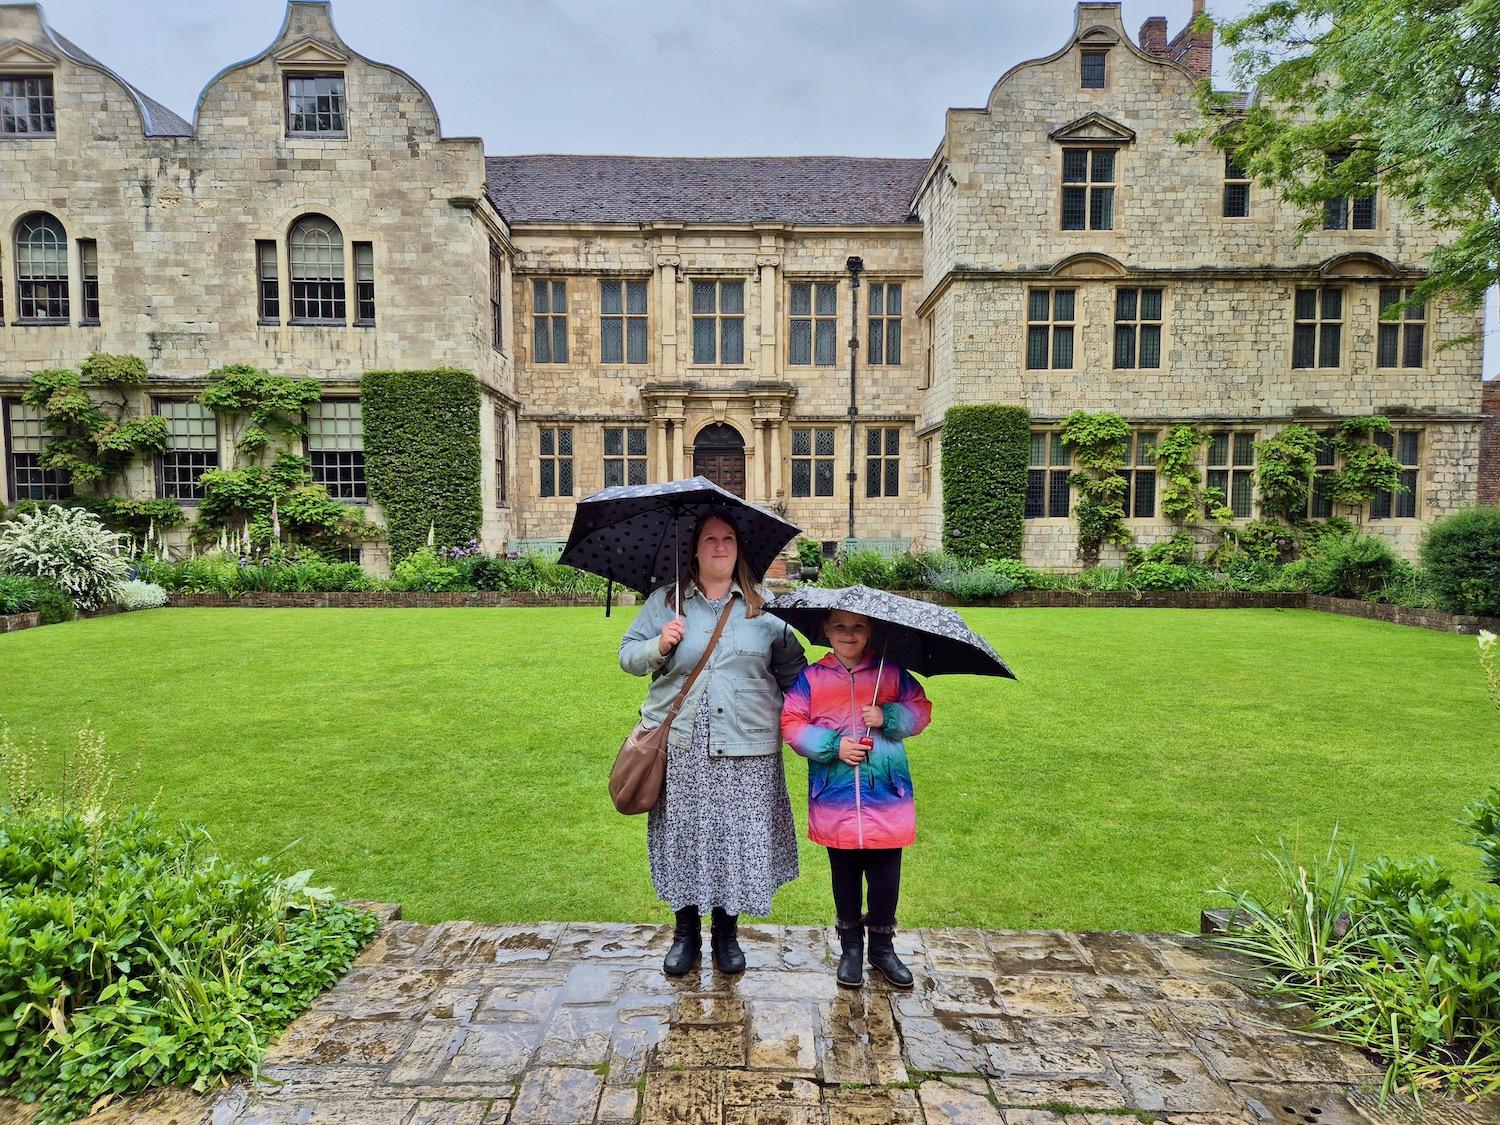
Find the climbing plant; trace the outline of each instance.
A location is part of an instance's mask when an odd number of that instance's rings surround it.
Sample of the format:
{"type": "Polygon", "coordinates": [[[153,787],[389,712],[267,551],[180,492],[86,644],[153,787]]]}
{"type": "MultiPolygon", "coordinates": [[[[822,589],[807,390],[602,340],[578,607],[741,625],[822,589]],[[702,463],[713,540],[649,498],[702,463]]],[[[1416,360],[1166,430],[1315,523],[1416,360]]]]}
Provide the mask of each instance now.
{"type": "Polygon", "coordinates": [[[482,517],[481,489],[480,390],[474,374],[462,370],[369,371],[361,381],[367,479],[371,496],[385,511],[393,557],[398,560],[425,545],[430,532],[437,546],[461,545],[478,536],[482,517]]]}
{"type": "Polygon", "coordinates": [[[1361,510],[1380,491],[1393,492],[1404,491],[1401,481],[1402,465],[1388,451],[1373,441],[1375,434],[1391,434],[1393,428],[1386,417],[1377,415],[1345,420],[1340,426],[1333,439],[1333,447],[1342,467],[1326,476],[1327,497],[1334,503],[1349,505],[1361,510]]]}
{"type": "Polygon", "coordinates": [[[1165,438],[1156,446],[1156,468],[1161,481],[1160,500],[1162,513],[1175,524],[1194,523],[1208,510],[1222,506],[1224,499],[1221,489],[1204,489],[1199,462],[1202,447],[1211,440],[1209,435],[1199,432],[1191,424],[1181,423],[1172,426],[1165,438]]]}
{"type": "Polygon", "coordinates": [[[275,375],[247,364],[230,364],[209,373],[209,381],[198,400],[220,417],[227,432],[233,435],[236,450],[243,456],[260,460],[273,441],[286,442],[307,433],[305,413],[322,398],[318,379],[275,375]]]}
{"type": "Polygon", "coordinates": [[[138,357],[93,353],[77,369],[55,368],[34,372],[21,400],[40,413],[49,436],[40,461],[44,468],[66,473],[74,488],[101,495],[111,481],[123,475],[137,457],[167,450],[169,437],[165,420],[155,415],[135,417],[128,415],[128,390],[146,384],[149,369],[138,357]]]}
{"type": "Polygon", "coordinates": [[[1124,547],[1130,543],[1131,535],[1124,523],[1123,499],[1127,483],[1122,474],[1131,431],[1123,418],[1114,412],[1089,413],[1075,410],[1063,420],[1062,433],[1080,470],[1070,475],[1070,483],[1079,489],[1079,500],[1075,507],[1075,516],[1078,526],[1080,559],[1089,565],[1097,562],[1101,545],[1106,542],[1124,547]]]}
{"type": "Polygon", "coordinates": [[[1255,478],[1263,514],[1294,523],[1304,518],[1307,511],[1314,468],[1321,439],[1317,433],[1299,423],[1293,423],[1266,440],[1255,443],[1256,461],[1255,478]]]}
{"type": "Polygon", "coordinates": [[[1024,407],[995,404],[952,407],[945,414],[942,436],[941,474],[943,497],[944,542],[947,552],[971,561],[1005,558],[1020,559],[1030,447],[1030,414],[1024,407]]]}
{"type": "Polygon", "coordinates": [[[279,450],[270,465],[256,464],[233,470],[209,470],[199,478],[205,491],[191,535],[199,547],[215,545],[247,552],[262,552],[277,546],[305,546],[323,550],[336,549],[347,544],[381,537],[380,528],[369,521],[363,508],[332,500],[323,485],[313,483],[309,460],[286,450],[279,450]]]}

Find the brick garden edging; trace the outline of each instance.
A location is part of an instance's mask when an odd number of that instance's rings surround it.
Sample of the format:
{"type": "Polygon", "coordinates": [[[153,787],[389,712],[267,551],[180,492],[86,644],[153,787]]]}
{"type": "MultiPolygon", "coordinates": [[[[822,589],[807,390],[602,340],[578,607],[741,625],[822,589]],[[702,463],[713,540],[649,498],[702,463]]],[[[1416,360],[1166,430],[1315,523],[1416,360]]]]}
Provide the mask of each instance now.
{"type": "Polygon", "coordinates": [[[39,627],[42,623],[42,616],[40,612],[33,611],[24,613],[5,615],[0,615],[0,633],[4,633],[39,627]]]}
{"type": "MultiPolygon", "coordinates": [[[[1435,609],[1411,609],[1393,605],[1291,592],[1187,591],[1064,591],[1024,590],[1000,597],[963,602],[941,591],[901,591],[902,595],[940,605],[990,608],[1148,608],[1205,609],[1305,609],[1462,634],[1476,634],[1481,628],[1500,633],[1500,617],[1449,614],[1435,609]]],[[[188,608],[300,608],[603,607],[597,597],[484,592],[251,592],[235,595],[211,594],[171,594],[167,607],[188,608]]],[[[616,595],[615,606],[633,605],[632,595],[616,595]]]]}

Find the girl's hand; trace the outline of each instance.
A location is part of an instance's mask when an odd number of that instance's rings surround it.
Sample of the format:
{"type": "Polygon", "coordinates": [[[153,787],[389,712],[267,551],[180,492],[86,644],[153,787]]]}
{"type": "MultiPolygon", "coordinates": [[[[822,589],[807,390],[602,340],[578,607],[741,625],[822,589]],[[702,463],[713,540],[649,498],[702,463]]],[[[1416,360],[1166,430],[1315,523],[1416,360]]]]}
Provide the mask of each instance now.
{"type": "Polygon", "coordinates": [[[863,723],[872,730],[880,729],[884,726],[885,718],[883,708],[877,705],[869,705],[862,708],[861,717],[863,723]]]}
{"type": "Polygon", "coordinates": [[[854,766],[861,764],[867,757],[871,747],[860,741],[845,736],[841,738],[838,754],[839,759],[845,763],[854,766]]]}
{"type": "Polygon", "coordinates": [[[680,617],[676,617],[666,623],[662,628],[658,643],[661,655],[666,656],[670,654],[677,644],[681,642],[685,632],[685,620],[680,617]]]}

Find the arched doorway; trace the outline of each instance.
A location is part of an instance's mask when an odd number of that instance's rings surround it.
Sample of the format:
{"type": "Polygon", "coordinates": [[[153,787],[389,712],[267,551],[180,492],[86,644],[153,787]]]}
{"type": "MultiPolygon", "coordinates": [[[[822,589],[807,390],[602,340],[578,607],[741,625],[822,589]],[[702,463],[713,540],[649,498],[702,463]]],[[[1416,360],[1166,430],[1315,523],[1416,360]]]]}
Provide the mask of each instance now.
{"type": "Polygon", "coordinates": [[[738,496],[745,497],[746,463],[743,437],[732,427],[723,423],[713,423],[701,430],[694,441],[694,474],[703,476],[738,496]]]}

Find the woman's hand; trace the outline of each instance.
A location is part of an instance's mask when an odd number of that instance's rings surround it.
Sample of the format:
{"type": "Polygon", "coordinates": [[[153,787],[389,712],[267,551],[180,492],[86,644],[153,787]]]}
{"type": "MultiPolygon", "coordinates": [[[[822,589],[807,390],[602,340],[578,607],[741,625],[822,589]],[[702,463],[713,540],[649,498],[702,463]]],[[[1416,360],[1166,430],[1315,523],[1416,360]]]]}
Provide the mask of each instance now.
{"type": "Polygon", "coordinates": [[[861,717],[863,723],[872,730],[880,729],[884,726],[885,718],[883,707],[876,705],[869,705],[862,708],[861,717]]]}
{"type": "Polygon", "coordinates": [[[838,756],[841,761],[852,766],[858,766],[866,759],[872,747],[869,740],[857,740],[844,736],[840,741],[838,756]]]}
{"type": "Polygon", "coordinates": [[[663,626],[658,642],[660,654],[665,657],[670,654],[677,644],[681,642],[685,632],[685,620],[681,617],[675,617],[663,626]]]}

